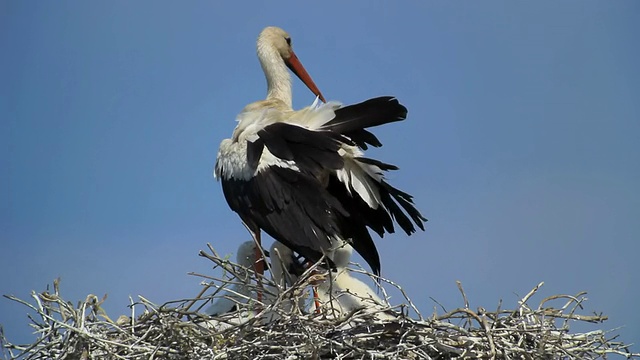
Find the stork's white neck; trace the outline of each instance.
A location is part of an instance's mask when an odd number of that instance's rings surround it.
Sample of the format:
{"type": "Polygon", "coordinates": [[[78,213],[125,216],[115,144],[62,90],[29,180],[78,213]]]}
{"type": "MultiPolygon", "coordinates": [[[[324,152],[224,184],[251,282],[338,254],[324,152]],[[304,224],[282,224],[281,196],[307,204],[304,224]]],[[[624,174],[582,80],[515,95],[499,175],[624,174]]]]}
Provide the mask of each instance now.
{"type": "Polygon", "coordinates": [[[266,41],[259,41],[257,45],[257,54],[267,81],[268,91],[266,100],[279,99],[290,107],[292,107],[292,97],[291,78],[287,68],[282,57],[274,46],[266,41]]]}

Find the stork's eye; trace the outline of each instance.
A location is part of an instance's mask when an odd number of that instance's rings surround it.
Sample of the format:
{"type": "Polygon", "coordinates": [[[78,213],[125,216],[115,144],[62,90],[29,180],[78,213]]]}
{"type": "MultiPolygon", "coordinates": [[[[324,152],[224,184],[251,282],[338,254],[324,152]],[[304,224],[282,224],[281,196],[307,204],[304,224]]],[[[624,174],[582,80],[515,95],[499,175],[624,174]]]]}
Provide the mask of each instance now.
{"type": "Polygon", "coordinates": [[[290,45],[291,47],[291,39],[290,37],[286,37],[285,39],[289,47],[290,45]]]}

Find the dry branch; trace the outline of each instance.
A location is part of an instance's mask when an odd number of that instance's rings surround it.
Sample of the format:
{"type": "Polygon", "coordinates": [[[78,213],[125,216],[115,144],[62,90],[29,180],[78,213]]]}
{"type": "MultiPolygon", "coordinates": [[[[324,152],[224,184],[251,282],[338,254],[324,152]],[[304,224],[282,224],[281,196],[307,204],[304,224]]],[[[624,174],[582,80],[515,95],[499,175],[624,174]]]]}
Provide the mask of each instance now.
{"type": "Polygon", "coordinates": [[[471,309],[462,285],[458,283],[464,306],[460,308],[424,318],[400,286],[394,282],[366,273],[378,282],[383,282],[398,289],[404,296],[404,303],[375,310],[357,310],[337,319],[321,314],[301,312],[293,305],[305,293],[311,280],[310,271],[292,288],[273,291],[275,285],[267,279],[262,280],[266,298],[275,300],[259,304],[254,296],[239,304],[240,311],[212,319],[198,312],[211,300],[218,297],[242,276],[246,276],[247,270],[217,254],[210,248],[211,254],[203,251],[199,254],[224,270],[220,278],[194,274],[205,279],[202,290],[195,298],[172,301],[159,306],[141,296],[137,302],[131,300],[130,315],[122,315],[114,322],[101,308],[105,298],[89,295],[75,306],[60,295],[59,281],[55,280],[52,288],[40,293],[32,292],[32,302],[4,295],[9,299],[29,307],[34,315],[29,317],[38,337],[32,344],[21,345],[10,343],[0,327],[0,340],[5,358],[16,359],[287,359],[327,358],[350,359],[456,359],[473,358],[496,359],[603,359],[615,354],[625,358],[640,358],[640,354],[633,354],[609,332],[601,330],[579,333],[569,331],[569,321],[600,323],[608,319],[600,314],[577,314],[583,309],[584,293],[574,295],[556,295],[542,299],[537,307],[529,305],[543,283],[538,285],[519,301],[514,310],[502,309],[501,301],[496,311],[488,311],[483,308],[471,309]],[[396,313],[395,319],[381,321],[376,312],[396,313]],[[559,308],[551,306],[552,301],[564,301],[559,308]]]}

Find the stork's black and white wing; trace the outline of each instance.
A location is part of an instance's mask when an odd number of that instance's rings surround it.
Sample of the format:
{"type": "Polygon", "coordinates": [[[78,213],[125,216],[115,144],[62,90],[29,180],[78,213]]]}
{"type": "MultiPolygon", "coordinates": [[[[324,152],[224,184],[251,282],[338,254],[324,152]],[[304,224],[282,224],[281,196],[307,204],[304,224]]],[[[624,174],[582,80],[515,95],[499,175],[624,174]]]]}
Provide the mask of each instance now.
{"type": "Polygon", "coordinates": [[[234,131],[234,138],[222,141],[216,165],[216,175],[220,178],[226,200],[253,232],[262,229],[274,238],[310,260],[316,261],[329,251],[335,240],[348,240],[377,274],[380,270],[379,256],[367,227],[381,235],[394,232],[394,219],[408,235],[416,231],[414,224],[423,229],[426,220],[414,206],[410,195],[391,186],[384,180],[383,172],[397,167],[376,160],[362,157],[367,145],[380,146],[380,141],[365,128],[405,119],[408,111],[393,97],[380,97],[354,105],[342,107],[335,103],[313,106],[291,114],[288,118],[269,119],[269,111],[244,114],[239,126],[245,131],[234,131]],[[260,124],[259,128],[245,124],[260,124]]]}

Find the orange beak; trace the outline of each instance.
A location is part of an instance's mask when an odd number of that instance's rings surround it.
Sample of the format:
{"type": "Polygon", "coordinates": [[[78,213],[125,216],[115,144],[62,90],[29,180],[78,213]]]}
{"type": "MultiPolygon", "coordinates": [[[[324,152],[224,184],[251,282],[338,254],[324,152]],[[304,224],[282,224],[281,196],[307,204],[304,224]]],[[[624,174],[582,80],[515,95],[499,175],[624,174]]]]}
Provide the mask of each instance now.
{"type": "Polygon", "coordinates": [[[325,99],[297,57],[292,50],[289,58],[285,60],[286,65],[312,92],[315,95],[319,97],[322,102],[326,103],[325,99]]]}

